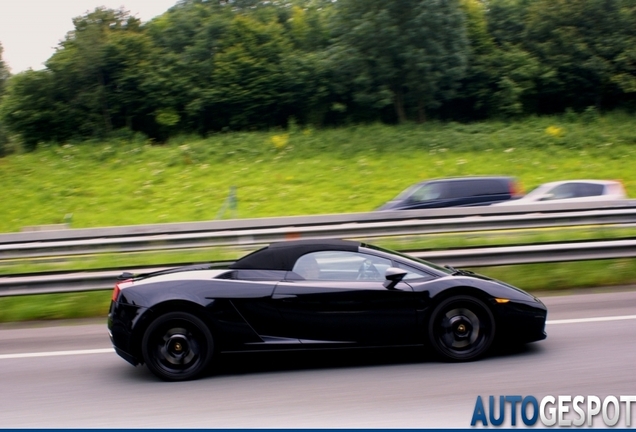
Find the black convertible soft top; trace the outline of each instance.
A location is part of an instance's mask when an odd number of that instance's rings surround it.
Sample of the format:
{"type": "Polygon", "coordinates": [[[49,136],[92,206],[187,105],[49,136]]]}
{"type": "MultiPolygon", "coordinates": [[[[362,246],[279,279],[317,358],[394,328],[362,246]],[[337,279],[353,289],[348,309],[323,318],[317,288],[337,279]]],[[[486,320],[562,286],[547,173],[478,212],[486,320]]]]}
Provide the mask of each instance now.
{"type": "Polygon", "coordinates": [[[346,251],[357,252],[359,247],[363,245],[360,242],[335,239],[323,239],[321,240],[299,240],[274,243],[268,246],[253,252],[240,259],[229,266],[232,269],[243,269],[276,270],[291,271],[297,259],[301,256],[311,252],[330,250],[346,251]]]}

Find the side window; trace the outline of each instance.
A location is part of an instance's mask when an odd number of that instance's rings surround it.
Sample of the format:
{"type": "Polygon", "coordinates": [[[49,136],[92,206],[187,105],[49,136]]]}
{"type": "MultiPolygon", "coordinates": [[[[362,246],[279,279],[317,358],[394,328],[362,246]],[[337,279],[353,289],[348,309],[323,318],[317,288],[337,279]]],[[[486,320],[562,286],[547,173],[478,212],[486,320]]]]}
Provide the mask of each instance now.
{"type": "Polygon", "coordinates": [[[475,191],[475,195],[487,195],[510,194],[510,188],[507,183],[491,179],[483,179],[479,190],[475,191]]]}
{"type": "Polygon", "coordinates": [[[431,279],[435,278],[432,275],[420,270],[402,263],[396,262],[395,267],[406,270],[407,273],[403,280],[422,279],[431,279]]]}
{"type": "Polygon", "coordinates": [[[581,197],[598,196],[603,195],[604,186],[600,184],[582,183],[578,183],[577,186],[576,196],[581,197]]]}
{"type": "Polygon", "coordinates": [[[321,271],[317,261],[315,252],[301,256],[296,262],[292,270],[292,271],[296,273],[305,279],[309,280],[313,280],[320,279],[321,271]]]}
{"type": "Polygon", "coordinates": [[[490,179],[474,179],[470,180],[456,181],[455,197],[471,197],[502,194],[508,193],[501,186],[498,181],[490,179]]]}
{"type": "Polygon", "coordinates": [[[409,199],[414,202],[422,202],[439,199],[443,198],[444,190],[442,183],[428,183],[421,186],[416,190],[412,194],[409,199]]]}
{"type": "Polygon", "coordinates": [[[297,260],[292,270],[299,275],[308,280],[345,280],[349,281],[362,280],[366,280],[385,281],[385,270],[391,266],[391,261],[386,259],[362,253],[342,251],[321,251],[304,255],[297,260]]]}
{"type": "Polygon", "coordinates": [[[576,197],[575,184],[567,183],[555,187],[549,192],[550,196],[544,199],[545,200],[567,199],[576,197]]]}
{"type": "Polygon", "coordinates": [[[470,188],[471,183],[466,181],[461,181],[455,180],[457,181],[448,182],[446,186],[447,192],[445,198],[460,198],[465,197],[471,195],[470,188]]]}

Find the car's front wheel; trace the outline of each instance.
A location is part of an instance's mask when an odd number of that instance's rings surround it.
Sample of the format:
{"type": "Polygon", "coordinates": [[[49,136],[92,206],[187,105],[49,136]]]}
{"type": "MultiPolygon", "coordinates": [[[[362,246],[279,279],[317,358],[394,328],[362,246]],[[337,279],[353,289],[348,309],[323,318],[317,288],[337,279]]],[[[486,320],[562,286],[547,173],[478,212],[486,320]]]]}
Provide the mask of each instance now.
{"type": "Polygon", "coordinates": [[[194,378],[201,374],[208,366],[212,358],[214,348],[212,335],[207,325],[199,318],[189,313],[183,312],[171,312],[160,316],[153,321],[146,330],[142,339],[142,354],[145,362],[150,371],[163,380],[172,381],[180,381],[194,378]]]}
{"type": "Polygon", "coordinates": [[[434,310],[431,316],[428,329],[430,342],[435,351],[445,359],[451,361],[470,361],[483,356],[490,347],[494,339],[495,333],[495,321],[491,311],[481,300],[471,296],[463,295],[448,298],[441,302],[434,310]]]}

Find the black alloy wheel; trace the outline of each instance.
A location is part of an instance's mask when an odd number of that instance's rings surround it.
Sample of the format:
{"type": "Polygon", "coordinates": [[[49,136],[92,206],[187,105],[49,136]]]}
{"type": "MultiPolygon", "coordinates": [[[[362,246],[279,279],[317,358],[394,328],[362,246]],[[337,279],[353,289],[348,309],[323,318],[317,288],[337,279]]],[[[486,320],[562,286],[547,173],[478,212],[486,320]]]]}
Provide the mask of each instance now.
{"type": "Polygon", "coordinates": [[[181,381],[194,378],[201,374],[208,366],[212,358],[214,348],[212,335],[206,324],[196,316],[185,312],[172,312],[160,316],[152,322],[144,334],[142,341],[142,354],[145,362],[150,371],[160,378],[167,381],[181,381]]]}
{"type": "Polygon", "coordinates": [[[454,361],[468,361],[476,359],[485,354],[492,344],[495,334],[495,322],[491,311],[482,301],[474,297],[462,295],[451,297],[441,302],[434,310],[431,316],[428,329],[430,342],[437,353],[441,355],[445,360],[454,361]]]}

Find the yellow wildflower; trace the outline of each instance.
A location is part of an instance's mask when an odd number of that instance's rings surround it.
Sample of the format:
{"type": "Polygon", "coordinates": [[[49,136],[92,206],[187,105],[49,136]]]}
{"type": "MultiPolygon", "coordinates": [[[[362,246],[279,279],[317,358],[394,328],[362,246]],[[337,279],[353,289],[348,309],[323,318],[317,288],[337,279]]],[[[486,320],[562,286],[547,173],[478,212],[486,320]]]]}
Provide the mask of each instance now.
{"type": "Polygon", "coordinates": [[[277,150],[280,150],[286,147],[288,143],[289,139],[289,134],[281,134],[279,135],[275,135],[271,137],[271,141],[274,146],[277,150]]]}
{"type": "Polygon", "coordinates": [[[563,135],[563,129],[559,127],[555,126],[550,126],[545,130],[548,135],[555,137],[559,137],[563,135]]]}

